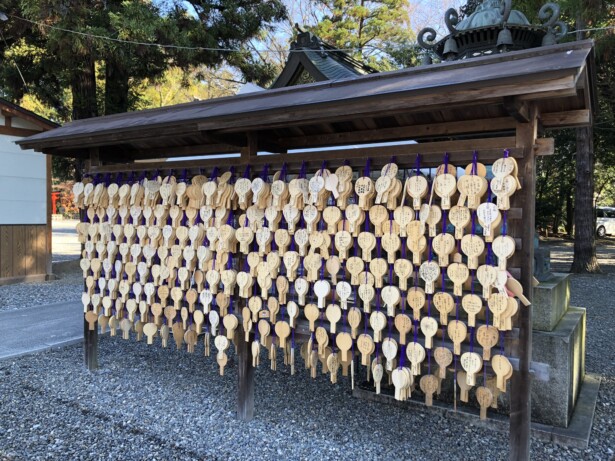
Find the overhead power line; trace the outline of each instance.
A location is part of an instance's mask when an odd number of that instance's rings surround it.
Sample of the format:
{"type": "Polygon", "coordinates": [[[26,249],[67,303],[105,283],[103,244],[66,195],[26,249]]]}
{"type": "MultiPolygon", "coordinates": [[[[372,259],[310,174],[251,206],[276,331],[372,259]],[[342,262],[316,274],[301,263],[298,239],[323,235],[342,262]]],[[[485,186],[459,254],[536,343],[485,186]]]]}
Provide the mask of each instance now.
{"type": "MultiPolygon", "coordinates": [[[[139,41],[122,39],[64,28],[57,26],[36,21],[6,13],[9,17],[35,25],[76,35],[119,43],[123,43],[132,45],[158,47],[161,48],[194,51],[208,51],[231,52],[241,51],[241,49],[214,47],[197,47],[169,44],[162,44],[151,42],[143,42],[139,41]]],[[[381,50],[379,47],[366,45],[362,48],[333,48],[314,50],[320,52],[352,52],[361,51],[365,49],[381,50]]],[[[305,50],[290,50],[262,49],[255,49],[255,51],[264,53],[265,52],[279,53],[284,52],[302,52],[305,50]]]]}
{"type": "MultiPolygon", "coordinates": [[[[8,19],[7,16],[17,20],[26,22],[41,27],[90,38],[130,45],[154,47],[169,49],[193,51],[237,52],[241,49],[232,48],[212,47],[189,46],[170,44],[163,44],[152,42],[146,42],[122,39],[80,31],[65,28],[25,18],[11,14],[0,12],[0,20],[4,21],[8,19]]],[[[359,52],[367,50],[388,52],[380,47],[371,45],[367,45],[361,48],[324,48],[313,51],[318,52],[359,52]]],[[[255,47],[254,51],[260,53],[283,53],[304,52],[307,50],[301,49],[294,50],[264,49],[256,49],[255,47]]],[[[609,30],[615,29],[615,26],[607,26],[605,27],[589,28],[585,29],[569,31],[567,35],[575,34],[579,32],[589,32],[609,30]]],[[[416,46],[415,43],[410,45],[416,46]]]]}

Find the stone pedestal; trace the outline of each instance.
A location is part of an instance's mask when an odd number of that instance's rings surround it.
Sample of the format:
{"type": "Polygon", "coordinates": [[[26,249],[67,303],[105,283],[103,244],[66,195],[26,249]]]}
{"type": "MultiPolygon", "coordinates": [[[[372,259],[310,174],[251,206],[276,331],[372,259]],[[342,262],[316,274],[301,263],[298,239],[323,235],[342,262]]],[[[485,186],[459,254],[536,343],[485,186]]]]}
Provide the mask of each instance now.
{"type": "Polygon", "coordinates": [[[569,274],[555,273],[546,281],[541,281],[539,285],[534,288],[533,309],[532,315],[533,319],[533,329],[541,331],[553,331],[561,320],[569,306],[570,296],[570,291],[569,274]]]}
{"type": "Polygon", "coordinates": [[[568,427],[585,373],[585,344],[586,310],[581,308],[569,307],[552,331],[545,331],[533,330],[532,361],[549,364],[549,382],[533,380],[531,389],[532,409],[532,420],[541,423],[559,427],[568,427]]]}

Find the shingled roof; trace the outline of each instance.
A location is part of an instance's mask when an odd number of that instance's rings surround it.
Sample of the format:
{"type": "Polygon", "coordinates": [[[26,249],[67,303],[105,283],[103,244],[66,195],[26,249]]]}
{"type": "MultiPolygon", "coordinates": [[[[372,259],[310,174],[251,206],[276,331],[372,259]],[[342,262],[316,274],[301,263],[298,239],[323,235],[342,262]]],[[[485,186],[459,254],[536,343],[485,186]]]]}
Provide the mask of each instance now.
{"type": "Polygon", "coordinates": [[[289,57],[282,72],[271,86],[271,89],[292,86],[298,84],[305,72],[309,75],[314,82],[340,80],[378,72],[376,70],[364,64],[332,46],[324,42],[312,33],[300,31],[295,41],[291,43],[289,57]]]}

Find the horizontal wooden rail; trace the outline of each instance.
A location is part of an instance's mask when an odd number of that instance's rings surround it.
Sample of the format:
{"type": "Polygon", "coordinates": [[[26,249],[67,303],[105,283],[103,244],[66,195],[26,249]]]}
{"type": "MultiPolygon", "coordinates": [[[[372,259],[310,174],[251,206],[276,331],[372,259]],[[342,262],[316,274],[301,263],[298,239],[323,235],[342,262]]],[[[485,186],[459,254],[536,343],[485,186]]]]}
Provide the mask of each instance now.
{"type": "Polygon", "coordinates": [[[488,164],[502,157],[505,149],[509,149],[509,154],[516,158],[523,158],[523,149],[515,147],[515,137],[474,140],[437,142],[421,144],[408,144],[391,146],[361,147],[351,149],[319,150],[304,152],[250,156],[248,160],[237,155],[228,157],[193,159],[182,161],[168,161],[140,162],[90,166],[88,172],[93,174],[135,171],[154,171],[158,170],[162,173],[168,171],[195,170],[219,167],[228,168],[247,165],[260,166],[268,164],[272,167],[281,166],[286,162],[290,172],[298,172],[303,161],[318,169],[323,161],[340,164],[345,163],[357,168],[364,167],[369,157],[372,166],[377,167],[389,162],[395,156],[395,161],[401,168],[411,168],[415,166],[416,155],[421,154],[421,167],[436,167],[443,163],[444,154],[448,152],[451,163],[460,166],[464,166],[471,162],[476,150],[480,162],[488,164]]]}

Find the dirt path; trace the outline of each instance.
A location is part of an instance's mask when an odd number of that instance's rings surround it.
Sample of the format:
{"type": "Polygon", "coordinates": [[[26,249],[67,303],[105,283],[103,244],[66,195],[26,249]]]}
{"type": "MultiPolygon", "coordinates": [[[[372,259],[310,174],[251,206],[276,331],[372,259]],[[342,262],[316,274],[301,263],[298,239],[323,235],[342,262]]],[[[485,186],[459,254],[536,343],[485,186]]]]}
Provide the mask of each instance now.
{"type": "MultiPolygon", "coordinates": [[[[540,247],[551,249],[551,268],[553,272],[569,272],[573,259],[573,250],[574,244],[573,240],[556,239],[553,238],[545,240],[541,240],[540,247]]],[[[607,238],[597,240],[597,255],[600,266],[604,274],[615,274],[615,238],[607,238]]]]}

